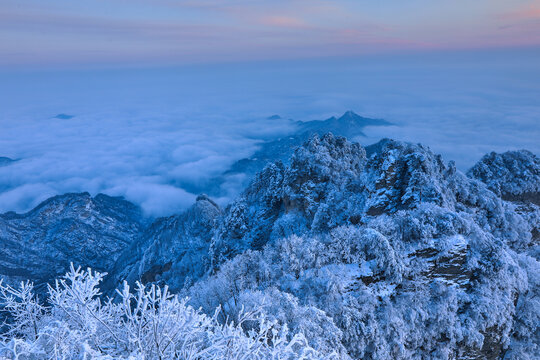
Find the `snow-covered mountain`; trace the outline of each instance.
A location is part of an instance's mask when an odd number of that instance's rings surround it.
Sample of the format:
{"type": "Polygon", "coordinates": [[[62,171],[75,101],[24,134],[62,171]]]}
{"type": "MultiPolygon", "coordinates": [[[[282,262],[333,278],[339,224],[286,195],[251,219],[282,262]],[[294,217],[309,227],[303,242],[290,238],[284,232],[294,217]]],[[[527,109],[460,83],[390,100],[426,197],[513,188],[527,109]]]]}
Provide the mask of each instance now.
{"type": "MultiPolygon", "coordinates": [[[[321,136],[327,133],[331,133],[351,139],[365,136],[364,129],[368,126],[389,126],[393,124],[383,119],[375,119],[363,117],[351,111],[347,111],[341,117],[331,117],[325,120],[297,121],[293,121],[293,126],[295,130],[287,136],[276,139],[270,139],[261,143],[259,148],[254,154],[249,157],[238,160],[225,172],[199,187],[189,187],[189,190],[197,192],[204,192],[214,196],[219,196],[223,195],[223,185],[227,183],[232,178],[235,183],[239,181],[242,188],[246,187],[254,176],[259,172],[263,170],[266,165],[271,162],[280,161],[287,164],[296,148],[304,143],[312,136],[316,134],[321,136]]],[[[269,119],[276,119],[274,116],[269,119]]]]}
{"type": "Polygon", "coordinates": [[[205,195],[200,195],[193,206],[181,214],[159,219],[153,222],[131,246],[125,250],[123,254],[118,260],[107,283],[111,288],[116,286],[121,280],[127,280],[132,283],[140,279],[145,283],[150,282],[164,283],[179,291],[185,284],[189,284],[202,277],[209,268],[209,250],[213,232],[223,212],[218,205],[205,195]]]}
{"type": "Polygon", "coordinates": [[[28,279],[42,285],[65,273],[71,262],[103,271],[111,270],[117,259],[125,248],[140,236],[144,222],[140,209],[131,203],[122,199],[100,194],[94,197],[87,193],[70,193],[48,199],[26,214],[7,213],[0,215],[0,273],[12,281],[28,279]]]}
{"type": "Polygon", "coordinates": [[[282,138],[268,141],[262,144],[260,149],[250,157],[237,161],[225,174],[246,173],[252,176],[263,169],[270,162],[274,162],[278,160],[287,163],[291,157],[296,147],[300,146],[312,136],[315,134],[322,135],[329,133],[339,136],[343,136],[350,139],[361,136],[366,136],[363,132],[364,128],[368,126],[388,126],[393,124],[385,120],[366,118],[359,115],[351,111],[347,111],[340,118],[332,117],[325,120],[299,121],[294,121],[296,129],[294,133],[282,138]]]}
{"type": "MultiPolygon", "coordinates": [[[[446,165],[441,158],[422,146],[386,140],[365,149],[342,138],[327,135],[321,138],[315,137],[295,152],[288,167],[279,163],[269,166],[259,174],[242,196],[228,208],[224,219],[214,235],[211,254],[217,274],[200,282],[190,293],[195,303],[209,310],[218,305],[239,307],[238,300],[245,292],[277,290],[295,297],[300,304],[323,310],[344,333],[341,342],[355,358],[407,358],[432,354],[436,358],[447,356],[461,358],[499,358],[512,341],[516,349],[531,343],[529,337],[538,333],[537,324],[523,331],[523,338],[510,338],[516,333],[514,314],[530,316],[525,322],[538,320],[538,302],[532,300],[537,292],[539,209],[533,204],[524,206],[504,201],[484,184],[457,171],[453,163],[446,165]],[[471,336],[482,340],[474,343],[471,336]],[[393,322],[401,324],[398,331],[393,322]],[[235,286],[223,286],[231,281],[235,286]]],[[[528,177],[527,189],[538,185],[538,178],[528,177]]],[[[526,169],[531,163],[514,164],[516,169],[526,169]]]]}
{"type": "Polygon", "coordinates": [[[0,273],[13,278],[29,277],[42,282],[63,271],[68,261],[110,272],[104,288],[109,293],[121,280],[159,283],[190,297],[190,304],[211,315],[221,306],[222,321],[239,319],[242,310],[257,309],[294,333],[301,331],[316,350],[323,354],[337,351],[343,359],[535,359],[540,351],[540,210],[537,200],[540,183],[540,162],[534,154],[524,151],[487,155],[465,175],[424,146],[386,139],[365,148],[340,136],[310,134],[304,144],[296,149],[287,162],[278,158],[258,173],[240,197],[223,210],[204,194],[183,214],[157,219],[146,227],[138,208],[122,200],[101,195],[71,194],[53,198],[25,215],[5,214],[0,217],[0,240],[5,251],[0,257],[0,273]]]}
{"type": "Polygon", "coordinates": [[[530,152],[525,150],[520,151],[511,151],[501,154],[493,152],[484,156],[479,162],[468,171],[468,175],[477,179],[487,184],[489,189],[506,200],[516,202],[530,202],[540,206],[540,159],[530,152]]]}

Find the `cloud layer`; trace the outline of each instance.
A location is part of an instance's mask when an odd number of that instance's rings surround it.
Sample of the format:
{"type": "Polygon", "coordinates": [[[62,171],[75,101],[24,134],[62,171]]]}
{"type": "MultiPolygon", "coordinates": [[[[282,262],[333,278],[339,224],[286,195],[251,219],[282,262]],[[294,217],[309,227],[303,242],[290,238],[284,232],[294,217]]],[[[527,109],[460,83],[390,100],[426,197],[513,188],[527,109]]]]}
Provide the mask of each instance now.
{"type": "MultiPolygon", "coordinates": [[[[13,72],[0,74],[0,91],[8,96],[0,97],[0,155],[21,160],[0,169],[0,212],[28,210],[49,196],[66,192],[88,191],[119,195],[141,205],[149,215],[158,216],[180,211],[192,203],[196,195],[185,190],[206,181],[227,169],[234,161],[253,153],[261,140],[286,134],[292,129],[287,117],[301,120],[322,119],[351,109],[364,116],[384,118],[398,125],[393,127],[366,128],[367,138],[357,139],[365,144],[387,137],[425,143],[448,160],[454,159],[462,169],[468,168],[486,152],[525,148],[540,154],[540,103],[540,85],[534,80],[540,78],[540,53],[536,51],[522,52],[452,53],[403,56],[255,63],[140,70],[37,72],[13,72]],[[282,115],[285,120],[265,119],[275,113],[282,115]],[[56,118],[57,114],[75,115],[72,119],[56,118]]],[[[228,197],[219,200],[223,203],[240,190],[229,184],[228,197]]]]}

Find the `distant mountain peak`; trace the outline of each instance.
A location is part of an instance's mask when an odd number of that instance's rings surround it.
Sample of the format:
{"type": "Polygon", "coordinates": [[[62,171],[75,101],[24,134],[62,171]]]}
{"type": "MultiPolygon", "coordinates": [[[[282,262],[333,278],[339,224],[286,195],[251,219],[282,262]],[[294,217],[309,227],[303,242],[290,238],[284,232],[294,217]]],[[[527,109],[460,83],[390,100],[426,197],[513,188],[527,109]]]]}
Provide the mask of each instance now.
{"type": "Polygon", "coordinates": [[[261,148],[248,158],[241,159],[234,163],[229,170],[224,173],[213,182],[214,188],[199,188],[196,192],[208,192],[213,196],[217,197],[221,196],[219,185],[226,177],[232,174],[245,174],[243,185],[247,186],[256,173],[261,171],[268,163],[279,160],[286,164],[288,163],[295,148],[299,147],[313,135],[317,134],[322,137],[329,132],[336,136],[342,136],[351,139],[361,136],[365,136],[363,129],[368,126],[387,126],[393,124],[383,119],[373,119],[360,116],[350,109],[339,117],[333,116],[324,120],[300,121],[295,121],[294,124],[296,128],[293,133],[278,139],[265,142],[261,144],[261,148]]]}
{"type": "Polygon", "coordinates": [[[62,120],[67,120],[71,119],[75,117],[74,115],[64,114],[66,113],[60,113],[55,116],[54,117],[54,118],[62,120]]]}
{"type": "Polygon", "coordinates": [[[361,116],[357,114],[353,111],[352,110],[348,110],[338,119],[341,120],[349,118],[362,118],[361,116]]]}
{"type": "Polygon", "coordinates": [[[318,120],[300,123],[301,131],[306,131],[312,133],[324,134],[325,133],[330,132],[336,135],[345,136],[349,138],[357,136],[364,136],[363,128],[367,126],[387,126],[392,124],[386,120],[378,119],[374,119],[362,117],[351,110],[344,112],[344,114],[338,118],[334,116],[325,120],[318,120]]]}
{"type": "Polygon", "coordinates": [[[4,157],[0,156],[0,167],[9,165],[17,160],[12,159],[8,157],[4,157]]]}
{"type": "Polygon", "coordinates": [[[219,208],[219,206],[207,195],[208,194],[202,193],[197,196],[196,201],[197,202],[205,201],[208,202],[217,208],[219,208]]]}
{"type": "Polygon", "coordinates": [[[337,119],[338,122],[342,122],[343,123],[348,121],[351,122],[357,122],[363,126],[376,125],[393,125],[390,122],[382,119],[377,119],[367,118],[360,115],[351,110],[347,110],[342,116],[337,119]]]}

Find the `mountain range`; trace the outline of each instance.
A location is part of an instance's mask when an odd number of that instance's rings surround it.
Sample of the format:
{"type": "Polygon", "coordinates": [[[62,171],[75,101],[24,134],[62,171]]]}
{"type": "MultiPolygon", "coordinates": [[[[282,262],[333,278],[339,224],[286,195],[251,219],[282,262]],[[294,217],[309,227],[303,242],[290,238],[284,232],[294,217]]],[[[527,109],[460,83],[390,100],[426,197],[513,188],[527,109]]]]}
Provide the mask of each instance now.
{"type": "MultiPolygon", "coordinates": [[[[331,117],[325,120],[299,121],[290,120],[294,130],[285,137],[267,139],[259,144],[259,148],[250,156],[234,162],[228,170],[204,183],[196,184],[182,184],[191,193],[205,193],[218,198],[226,194],[227,183],[231,181],[243,188],[247,186],[253,177],[269,163],[279,160],[284,163],[288,162],[296,147],[300,146],[314,134],[322,135],[330,132],[338,136],[343,136],[351,139],[365,136],[363,130],[369,126],[392,126],[392,123],[382,119],[375,119],[363,117],[351,111],[347,111],[341,117],[331,117]]],[[[272,115],[269,120],[281,119],[278,115],[272,115]]]]}
{"type": "Polygon", "coordinates": [[[366,148],[332,132],[353,137],[361,135],[362,126],[387,124],[383,121],[366,119],[349,112],[340,118],[298,124],[300,131],[294,136],[265,143],[256,154],[235,164],[230,172],[255,173],[243,193],[224,209],[203,193],[186,212],[158,219],[146,219],[137,206],[121,198],[83,193],[53,196],[26,214],[7,213],[0,215],[0,273],[10,284],[28,278],[36,283],[38,291],[45,292],[44,284],[65,273],[71,262],[109,273],[102,288],[110,296],[121,281],[161,284],[189,298],[190,304],[210,314],[220,307],[225,321],[233,320],[245,309],[260,307],[265,314],[295,332],[302,332],[314,348],[323,353],[336,350],[345,359],[534,359],[540,352],[540,158],[526,150],[487,154],[465,174],[423,145],[384,139],[366,148]]]}

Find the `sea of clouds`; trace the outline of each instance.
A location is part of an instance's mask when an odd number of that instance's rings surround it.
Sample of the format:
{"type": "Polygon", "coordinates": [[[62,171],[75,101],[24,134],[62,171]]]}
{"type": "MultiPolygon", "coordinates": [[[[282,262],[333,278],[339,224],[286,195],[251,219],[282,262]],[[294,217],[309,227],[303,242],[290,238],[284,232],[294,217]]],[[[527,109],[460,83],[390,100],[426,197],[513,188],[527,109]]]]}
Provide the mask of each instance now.
{"type": "MultiPolygon", "coordinates": [[[[0,212],[12,211],[25,212],[50,196],[67,192],[87,191],[122,196],[140,205],[149,216],[160,216],[180,211],[191,204],[197,195],[186,190],[203,184],[228,169],[233,162],[254,153],[260,141],[286,135],[295,129],[289,119],[302,120],[322,119],[351,110],[368,117],[385,118],[396,126],[366,128],[367,137],[355,139],[366,145],[386,137],[426,144],[449,160],[455,160],[459,168],[465,170],[487,152],[526,148],[540,154],[540,50],[517,51],[502,51],[367,57],[362,59],[326,59],[145,69],[0,71],[0,155],[19,160],[0,168],[0,212]],[[267,119],[272,114],[281,114],[282,119],[267,119]],[[74,115],[68,118],[57,114],[74,115]]],[[[228,189],[218,201],[225,205],[240,189],[228,189]]]]}

